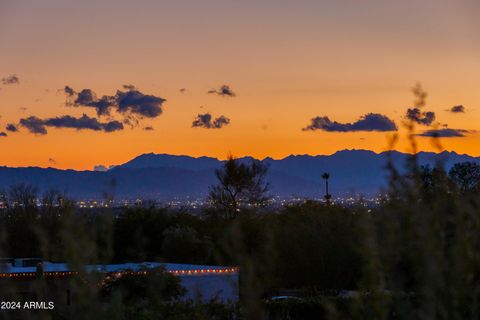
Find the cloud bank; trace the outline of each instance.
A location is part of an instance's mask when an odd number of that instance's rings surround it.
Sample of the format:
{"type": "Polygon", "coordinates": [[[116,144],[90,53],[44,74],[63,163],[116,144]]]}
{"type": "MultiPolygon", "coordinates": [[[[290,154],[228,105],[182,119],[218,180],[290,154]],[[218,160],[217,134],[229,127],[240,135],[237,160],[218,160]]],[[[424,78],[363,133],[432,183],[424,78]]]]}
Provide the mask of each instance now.
{"type": "Polygon", "coordinates": [[[60,128],[69,128],[79,130],[89,130],[107,132],[111,132],[123,130],[124,126],[121,122],[113,120],[114,121],[102,122],[98,121],[98,119],[89,117],[85,114],[81,117],[77,118],[67,115],[53,118],[43,119],[33,116],[26,118],[20,119],[20,125],[26,128],[31,133],[39,135],[44,135],[48,133],[46,127],[60,128]]]}
{"type": "Polygon", "coordinates": [[[127,118],[133,117],[137,119],[142,118],[155,118],[162,114],[163,110],[163,103],[167,100],[153,95],[144,94],[131,85],[123,85],[128,91],[122,91],[118,90],[114,96],[105,95],[99,98],[92,89],[84,89],[78,92],[66,85],[64,91],[67,97],[67,105],[77,107],[90,107],[95,109],[98,116],[110,116],[112,111],[123,115],[127,118]]]}
{"type": "Polygon", "coordinates": [[[444,129],[436,129],[428,130],[420,134],[417,134],[417,136],[424,137],[429,137],[446,138],[465,137],[467,133],[471,133],[471,131],[463,129],[454,129],[446,128],[444,129]]]}
{"type": "Polygon", "coordinates": [[[389,131],[397,131],[398,128],[394,121],[390,119],[384,115],[374,113],[370,113],[363,116],[358,120],[352,123],[340,123],[336,121],[331,121],[327,116],[320,117],[316,117],[311,119],[311,123],[306,127],[301,130],[305,131],[310,131],[321,130],[331,132],[345,132],[368,131],[378,131],[382,132],[389,131]]]}

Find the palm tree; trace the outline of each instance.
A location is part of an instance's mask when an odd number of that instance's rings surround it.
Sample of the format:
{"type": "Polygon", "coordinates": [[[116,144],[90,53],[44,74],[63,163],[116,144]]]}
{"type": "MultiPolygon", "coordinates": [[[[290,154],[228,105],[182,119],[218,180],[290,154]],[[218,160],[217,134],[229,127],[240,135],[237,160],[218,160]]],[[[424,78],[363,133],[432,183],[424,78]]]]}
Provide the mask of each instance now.
{"type": "Polygon", "coordinates": [[[329,182],[330,174],[326,172],[324,174],[323,172],[322,179],[326,180],[325,181],[326,187],[326,193],[324,197],[326,200],[327,204],[331,203],[330,202],[331,196],[329,193],[329,182]]]}

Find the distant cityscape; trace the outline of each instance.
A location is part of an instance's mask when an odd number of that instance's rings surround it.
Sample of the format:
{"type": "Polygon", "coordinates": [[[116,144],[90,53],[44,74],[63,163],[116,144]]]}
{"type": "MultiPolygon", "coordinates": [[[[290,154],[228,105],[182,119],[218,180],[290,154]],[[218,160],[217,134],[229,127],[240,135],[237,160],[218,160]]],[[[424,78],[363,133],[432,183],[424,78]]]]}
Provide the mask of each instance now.
{"type": "MultiPolygon", "coordinates": [[[[179,199],[161,200],[123,199],[117,199],[113,200],[105,199],[101,200],[97,199],[82,199],[74,201],[75,206],[82,209],[107,208],[146,207],[153,206],[159,208],[163,207],[173,209],[187,209],[190,211],[200,211],[211,206],[207,199],[195,198],[189,198],[179,199]]],[[[376,197],[361,198],[357,197],[333,197],[330,202],[337,205],[347,207],[355,206],[360,204],[365,207],[375,207],[381,204],[384,197],[380,195],[376,197]]],[[[267,208],[274,209],[305,203],[309,201],[322,202],[327,201],[322,197],[307,198],[305,197],[289,197],[287,198],[276,196],[269,199],[267,208]]],[[[41,199],[36,199],[37,208],[43,205],[41,199]]],[[[0,209],[8,207],[5,203],[0,202],[0,209]]]]}
{"type": "MultiPolygon", "coordinates": [[[[204,209],[210,205],[206,199],[190,199],[173,199],[169,201],[160,201],[136,199],[122,199],[110,201],[108,200],[82,200],[76,201],[76,205],[81,208],[123,207],[140,206],[149,205],[153,205],[160,207],[195,209],[204,209]]],[[[356,205],[360,203],[367,207],[374,207],[380,205],[382,200],[382,196],[375,197],[364,198],[354,197],[333,197],[331,202],[338,205],[348,207],[356,205]]],[[[304,203],[308,201],[325,202],[323,197],[314,198],[298,197],[291,197],[285,198],[277,196],[270,198],[268,208],[277,208],[304,203]]]]}
{"type": "MultiPolygon", "coordinates": [[[[215,158],[182,156],[162,154],[144,154],[106,171],[80,171],[33,167],[21,168],[0,167],[0,191],[8,192],[10,187],[21,184],[35,186],[39,199],[45,192],[56,190],[72,199],[77,199],[77,207],[132,206],[146,203],[176,208],[183,207],[194,209],[204,207],[210,185],[215,183],[215,169],[219,168],[223,162],[215,158]],[[110,204],[104,199],[115,199],[110,204]]],[[[393,151],[380,153],[364,150],[343,150],[330,155],[311,156],[307,155],[290,156],[283,159],[275,160],[268,158],[260,161],[269,167],[266,180],[269,184],[269,195],[273,197],[269,205],[276,207],[304,201],[308,199],[324,201],[325,187],[322,175],[325,171],[331,174],[329,187],[333,202],[348,206],[361,200],[370,207],[378,204],[378,194],[387,189],[389,173],[385,166],[389,160],[400,173],[404,171],[408,154],[393,151]]],[[[456,163],[465,162],[480,163],[480,158],[449,152],[437,153],[421,152],[417,156],[419,164],[434,167],[438,163],[443,163],[447,170],[456,163]]],[[[246,157],[238,159],[243,162],[249,162],[253,158],[246,157]]]]}
{"type": "MultiPolygon", "coordinates": [[[[200,212],[211,205],[207,199],[197,198],[184,198],[182,199],[161,200],[127,199],[117,199],[113,200],[103,199],[82,199],[74,201],[76,207],[82,209],[118,208],[141,207],[146,207],[153,206],[158,208],[185,209],[191,212],[197,210],[200,212]]],[[[381,204],[383,197],[380,195],[376,197],[361,198],[357,197],[333,197],[330,202],[337,205],[345,207],[352,207],[360,204],[368,208],[372,208],[381,204]]],[[[291,197],[285,198],[277,196],[269,199],[267,208],[272,209],[277,209],[283,207],[305,203],[308,201],[325,202],[323,197],[312,198],[300,197],[291,197]]],[[[42,199],[36,199],[37,207],[42,207],[42,199]]],[[[0,209],[4,209],[8,206],[4,202],[0,202],[0,209]]]]}

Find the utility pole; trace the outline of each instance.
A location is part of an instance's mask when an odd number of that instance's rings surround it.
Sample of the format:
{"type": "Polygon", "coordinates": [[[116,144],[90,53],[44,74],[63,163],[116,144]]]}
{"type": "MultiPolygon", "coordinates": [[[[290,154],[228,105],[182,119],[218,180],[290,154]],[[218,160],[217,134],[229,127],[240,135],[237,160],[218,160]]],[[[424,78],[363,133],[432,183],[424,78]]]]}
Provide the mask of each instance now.
{"type": "Polygon", "coordinates": [[[329,182],[330,174],[326,172],[324,174],[323,172],[322,179],[326,180],[325,181],[325,186],[326,192],[324,196],[325,199],[327,204],[330,204],[331,195],[329,193],[329,182]]]}

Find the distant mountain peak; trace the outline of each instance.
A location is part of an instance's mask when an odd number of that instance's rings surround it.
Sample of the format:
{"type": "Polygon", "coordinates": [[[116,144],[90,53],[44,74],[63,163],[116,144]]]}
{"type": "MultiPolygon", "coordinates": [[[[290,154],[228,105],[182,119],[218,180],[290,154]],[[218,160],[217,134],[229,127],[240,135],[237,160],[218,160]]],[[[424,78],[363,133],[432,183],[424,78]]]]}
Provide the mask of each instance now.
{"type": "Polygon", "coordinates": [[[149,168],[176,167],[191,170],[202,170],[218,166],[219,160],[215,158],[211,158],[203,156],[198,158],[185,155],[171,155],[163,153],[161,154],[147,153],[138,156],[131,160],[119,166],[121,168],[149,168]]]}
{"type": "MultiPolygon", "coordinates": [[[[101,197],[105,190],[111,188],[109,181],[116,180],[115,195],[122,198],[166,199],[173,197],[205,197],[209,187],[216,182],[214,170],[222,165],[223,161],[209,157],[195,157],[180,155],[145,153],[113,169],[105,171],[81,171],[34,167],[24,168],[16,168],[0,167],[0,189],[8,190],[10,186],[20,183],[26,183],[36,185],[42,193],[51,188],[68,191],[68,195],[76,198],[101,197]]],[[[354,193],[366,195],[376,194],[379,189],[388,185],[387,173],[385,167],[388,158],[401,173],[409,154],[393,151],[377,153],[367,150],[341,150],[331,155],[290,155],[282,159],[275,159],[268,157],[262,160],[268,163],[270,170],[267,178],[271,185],[272,194],[282,196],[318,197],[323,182],[321,177],[324,172],[331,173],[330,183],[331,193],[337,196],[354,193]]],[[[474,161],[480,164],[480,158],[445,151],[440,153],[420,152],[417,158],[420,164],[434,165],[440,161],[447,169],[457,162],[474,161]]],[[[254,157],[244,157],[240,160],[249,161],[254,157]]]]}

